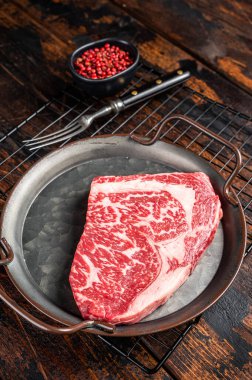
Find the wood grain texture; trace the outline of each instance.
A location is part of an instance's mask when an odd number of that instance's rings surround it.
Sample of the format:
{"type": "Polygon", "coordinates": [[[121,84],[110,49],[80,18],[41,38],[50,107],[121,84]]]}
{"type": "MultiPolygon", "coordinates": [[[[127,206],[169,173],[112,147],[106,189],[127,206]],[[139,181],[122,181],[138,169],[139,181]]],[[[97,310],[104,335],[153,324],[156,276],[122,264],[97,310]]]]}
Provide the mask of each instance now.
{"type": "MultiPolygon", "coordinates": [[[[1,61],[0,82],[2,97],[0,138],[61,90],[71,79],[67,69],[67,55],[76,47],[88,41],[107,36],[116,36],[128,39],[136,43],[143,58],[169,72],[181,66],[197,67],[190,81],[190,86],[217,101],[225,103],[251,115],[250,77],[251,51],[247,47],[252,42],[249,30],[250,2],[214,2],[214,7],[203,1],[184,0],[182,5],[174,1],[158,1],[148,2],[127,0],[123,8],[121,2],[94,1],[44,0],[14,0],[9,2],[2,2],[0,13],[1,27],[1,61]],[[132,15],[142,22],[137,22],[132,15]]],[[[84,334],[62,337],[42,333],[23,321],[0,302],[0,378],[7,379],[126,379],[170,379],[164,369],[154,376],[146,375],[126,360],[113,352],[95,336],[84,334]]],[[[218,303],[205,313],[204,317],[172,355],[166,364],[178,379],[239,379],[249,379],[249,353],[251,349],[251,292],[250,257],[247,257],[232,287],[218,303]]],[[[10,137],[0,149],[0,158],[3,162],[13,151],[18,150],[20,141],[34,132],[32,124],[17,132],[18,141],[10,137]]],[[[16,181],[35,161],[32,156],[17,172],[1,183],[1,206],[3,206],[7,193],[16,181]]],[[[11,285],[2,267],[0,273],[0,284],[29,311],[34,311],[11,285]]],[[[2,176],[25,158],[23,150],[18,155],[11,157],[1,168],[2,176]]],[[[139,351],[139,360],[145,360],[150,367],[154,365],[153,358],[139,351]]]]}
{"type": "MultiPolygon", "coordinates": [[[[106,2],[88,3],[83,10],[82,3],[77,1],[70,5],[61,3],[15,0],[10,7],[6,4],[0,14],[4,28],[2,34],[8,36],[8,46],[11,38],[14,45],[7,55],[16,69],[14,74],[23,84],[20,71],[28,77],[26,84],[31,83],[37,90],[43,87],[43,95],[49,97],[57,91],[67,80],[71,80],[67,68],[67,56],[75,47],[92,40],[103,37],[117,36],[128,39],[136,43],[143,57],[152,63],[159,66],[168,71],[173,71],[179,67],[195,67],[196,63],[194,57],[168,41],[145,28],[141,28],[133,19],[112,5],[108,7],[106,2]],[[23,27],[12,26],[14,22],[23,27]],[[83,31],[83,26],[88,29],[88,33],[83,31]],[[96,20],[92,24],[91,20],[96,20]]],[[[194,75],[190,82],[191,87],[204,92],[209,97],[233,106],[246,113],[250,106],[250,97],[245,94],[201,62],[197,62],[197,69],[193,69],[194,75]],[[243,102],[239,102],[242,96],[243,102]]],[[[6,57],[6,49],[2,50],[6,57]]]]}
{"type": "MultiPolygon", "coordinates": [[[[148,18],[148,22],[151,28],[199,60],[215,70],[250,93],[252,92],[252,77],[251,73],[252,65],[252,36],[251,31],[252,9],[251,1],[247,0],[239,1],[223,1],[219,2],[215,1],[210,2],[206,0],[184,0],[180,1],[172,0],[165,1],[161,0],[156,0],[151,2],[147,2],[139,0],[128,0],[124,2],[124,8],[128,11],[135,17],[143,22],[148,18]]],[[[119,0],[115,0],[118,5],[122,4],[119,0]]]]}
{"type": "MultiPolygon", "coordinates": [[[[106,344],[101,342],[97,337],[87,334],[80,333],[69,336],[59,336],[47,334],[40,331],[22,320],[7,307],[2,302],[0,305],[0,326],[1,330],[0,339],[1,354],[0,357],[0,378],[17,379],[57,379],[61,380],[90,378],[95,379],[146,379],[150,377],[141,373],[141,370],[132,365],[125,359],[114,353],[106,344]]],[[[9,281],[1,270],[1,274],[0,278],[1,284],[13,298],[17,297],[21,306],[32,312],[37,316],[40,316],[27,302],[20,297],[15,289],[9,285],[9,281]]],[[[161,370],[156,376],[156,380],[164,380],[169,378],[165,371],[161,370]]],[[[149,366],[154,365],[150,357],[149,366]]],[[[43,320],[47,320],[44,316],[43,320]]]]}

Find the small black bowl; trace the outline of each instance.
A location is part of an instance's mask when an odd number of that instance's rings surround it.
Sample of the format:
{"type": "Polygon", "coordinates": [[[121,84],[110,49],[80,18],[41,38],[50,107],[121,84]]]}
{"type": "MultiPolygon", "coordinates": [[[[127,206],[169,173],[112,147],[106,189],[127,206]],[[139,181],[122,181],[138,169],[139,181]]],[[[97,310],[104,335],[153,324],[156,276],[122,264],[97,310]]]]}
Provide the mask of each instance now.
{"type": "Polygon", "coordinates": [[[97,97],[108,96],[115,94],[128,84],[132,78],[137,68],[139,60],[139,54],[137,48],[129,42],[118,39],[112,38],[106,38],[82,46],[77,49],[72,53],[70,57],[69,64],[70,70],[73,77],[77,84],[86,92],[97,97]],[[86,50],[104,46],[107,43],[117,46],[123,50],[128,52],[133,61],[133,64],[123,71],[108,78],[102,79],[89,79],[82,76],[77,73],[75,69],[73,64],[76,59],[86,50]]]}

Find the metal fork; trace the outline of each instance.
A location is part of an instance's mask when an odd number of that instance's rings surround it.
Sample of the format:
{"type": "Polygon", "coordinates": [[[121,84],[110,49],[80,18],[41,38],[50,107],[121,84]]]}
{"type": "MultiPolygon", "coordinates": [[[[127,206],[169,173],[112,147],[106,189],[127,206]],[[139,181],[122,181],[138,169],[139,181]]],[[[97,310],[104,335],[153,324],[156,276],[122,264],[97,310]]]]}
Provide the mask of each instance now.
{"type": "Polygon", "coordinates": [[[107,105],[96,112],[82,116],[74,122],[71,123],[61,130],[47,135],[23,141],[30,151],[37,149],[70,139],[89,128],[94,121],[99,118],[111,114],[117,114],[126,109],[140,102],[163,92],[169,88],[186,81],[190,76],[190,71],[177,70],[175,74],[173,72],[171,75],[158,79],[150,85],[144,86],[137,90],[132,90],[130,94],[112,101],[107,105]]]}

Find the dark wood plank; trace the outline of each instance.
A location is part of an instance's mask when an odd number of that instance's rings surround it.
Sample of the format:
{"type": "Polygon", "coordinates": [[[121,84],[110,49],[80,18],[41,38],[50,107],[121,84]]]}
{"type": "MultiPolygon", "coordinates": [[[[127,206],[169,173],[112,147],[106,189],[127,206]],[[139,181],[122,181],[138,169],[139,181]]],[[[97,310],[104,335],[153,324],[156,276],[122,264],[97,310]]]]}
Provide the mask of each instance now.
{"type": "Polygon", "coordinates": [[[227,379],[246,379],[250,378],[252,368],[250,358],[250,353],[252,344],[251,325],[251,277],[249,273],[248,268],[252,260],[250,255],[245,261],[233,285],[220,300],[205,313],[203,318],[197,326],[178,348],[169,363],[171,367],[175,370],[179,378],[184,379],[201,378],[218,379],[222,378],[227,379]],[[197,351],[197,361],[194,357],[197,351]]]}
{"type": "MultiPolygon", "coordinates": [[[[196,2],[191,1],[182,18],[183,23],[183,31],[176,30],[175,36],[171,37],[162,18],[167,5],[157,1],[153,2],[155,9],[145,2],[140,2],[126,1],[126,10],[105,1],[94,2],[90,1],[59,1],[16,0],[4,4],[0,11],[2,43],[1,57],[3,62],[0,80],[3,97],[3,105],[0,114],[3,124],[2,133],[7,132],[26,117],[52,95],[56,95],[65,83],[71,81],[67,68],[67,56],[75,47],[92,39],[115,35],[134,41],[138,46],[141,54],[144,58],[168,71],[172,71],[184,64],[192,66],[199,59],[195,76],[190,81],[191,87],[200,91],[217,101],[223,102],[250,114],[251,96],[237,87],[234,83],[247,89],[247,82],[243,78],[235,81],[229,71],[219,69],[220,63],[215,64],[214,49],[209,48],[210,57],[202,55],[202,47],[199,43],[193,51],[188,40],[195,40],[195,33],[190,24],[197,19],[203,36],[204,26],[202,19],[214,17],[215,13],[204,1],[200,2],[200,11],[196,11],[196,2]],[[162,28],[169,41],[149,29],[159,17],[162,28]],[[147,26],[140,25],[127,13],[128,9],[147,26]],[[137,15],[138,3],[141,7],[140,17],[137,15]],[[186,16],[192,9],[192,19],[186,16]]],[[[24,378],[73,379],[89,378],[94,379],[140,379],[150,378],[124,359],[115,354],[95,337],[84,334],[79,334],[69,337],[56,337],[38,331],[20,319],[1,303],[0,377],[14,379],[24,378]]],[[[172,368],[175,375],[181,379],[198,378],[248,378],[249,369],[248,346],[250,337],[248,332],[251,327],[251,318],[249,311],[251,280],[249,265],[251,258],[247,258],[233,286],[219,302],[205,314],[201,322],[172,356],[167,365],[172,368]]],[[[239,36],[246,37],[247,25],[243,25],[239,11],[232,22],[230,12],[226,12],[223,21],[218,18],[218,25],[232,24],[228,29],[228,36],[235,40],[234,29],[239,24],[239,36]]],[[[33,310],[10,285],[5,273],[1,270],[0,282],[19,302],[29,310],[33,310]]],[[[244,48],[242,56],[231,55],[231,49],[224,57],[236,59],[242,64],[235,63],[246,78],[245,66],[248,67],[249,52],[244,48]]],[[[10,139],[1,154],[3,158],[12,150],[18,148],[16,139],[10,139]]],[[[22,154],[3,167],[3,173],[10,169],[9,165],[18,163],[22,158],[22,154]]],[[[154,378],[159,380],[169,378],[162,369],[154,378]]],[[[20,140],[30,131],[25,129],[20,131],[20,140]]],[[[32,162],[19,169],[21,175],[32,162]]],[[[174,12],[182,12],[173,1],[174,12]]],[[[240,5],[233,1],[230,6],[236,9],[240,5]]],[[[223,42],[222,49],[229,44],[227,38],[223,42]]],[[[150,366],[154,364],[150,357],[146,360],[150,366]]],[[[145,355],[140,354],[139,359],[146,359],[145,355]]],[[[6,182],[5,192],[11,184],[6,182]]],[[[225,2],[223,6],[225,10],[229,5],[225,2]]],[[[174,20],[174,13],[170,16],[174,20]]]]}
{"type": "MultiPolygon", "coordinates": [[[[0,305],[0,327],[1,331],[0,338],[0,345],[1,349],[0,360],[0,378],[13,380],[20,379],[44,379],[61,380],[90,378],[93,379],[148,379],[149,375],[144,375],[141,370],[131,364],[125,359],[114,353],[106,344],[102,342],[95,336],[88,334],[80,333],[69,336],[60,336],[43,333],[22,320],[1,302],[0,305]]],[[[8,293],[13,299],[18,298],[20,305],[39,317],[40,313],[34,311],[24,299],[20,298],[17,291],[10,285],[7,277],[1,269],[0,276],[1,287],[8,289],[8,293]]],[[[154,377],[158,380],[168,380],[169,378],[163,369],[154,377]]],[[[149,366],[153,366],[154,362],[150,357],[148,362],[149,366]]],[[[48,321],[45,317],[41,317],[43,320],[48,321]]]]}
{"type": "MultiPolygon", "coordinates": [[[[11,31],[14,41],[19,45],[24,45],[23,40],[27,41],[22,52],[37,66],[37,71],[40,70],[40,75],[36,74],[36,69],[29,70],[24,67],[24,72],[29,76],[33,75],[32,82],[37,85],[38,79],[46,77],[47,81],[42,80],[43,94],[49,95],[58,88],[63,81],[70,80],[67,70],[67,56],[75,47],[94,39],[114,35],[134,41],[138,46],[142,57],[154,64],[159,66],[168,71],[172,71],[181,66],[186,67],[192,67],[196,65],[195,58],[178,47],[145,28],[141,28],[134,20],[114,6],[109,6],[103,2],[95,3],[88,3],[85,9],[82,9],[82,3],[77,1],[73,4],[66,3],[64,6],[60,3],[16,0],[12,6],[3,8],[2,20],[7,29],[9,24],[14,20],[22,25],[22,28],[12,27],[11,31]],[[84,27],[89,30],[90,36],[84,31],[84,27]],[[91,26],[90,20],[94,20],[91,26]],[[37,57],[43,57],[42,61],[37,57]],[[52,81],[50,86],[48,80],[52,81]]],[[[197,62],[197,69],[193,70],[195,75],[189,82],[191,87],[206,94],[210,98],[239,108],[243,112],[250,112],[250,97],[229,82],[200,62],[197,62]],[[239,102],[242,96],[243,102],[239,102]]]]}
{"type": "MultiPolygon", "coordinates": [[[[165,1],[157,0],[150,2],[131,0],[123,1],[123,7],[136,18],[144,23],[148,20],[148,25],[154,30],[189,53],[198,60],[217,71],[234,83],[251,93],[252,83],[251,69],[252,67],[252,45],[251,28],[252,6],[251,1],[247,0],[239,1],[215,1],[210,3],[205,0],[187,0],[179,1],[173,0],[165,1]]],[[[117,5],[122,6],[121,2],[116,0],[117,5]]]]}
{"type": "MultiPolygon", "coordinates": [[[[3,379],[9,378],[10,379],[24,379],[30,378],[43,379],[47,379],[48,377],[42,365],[37,356],[36,352],[31,345],[29,338],[25,332],[23,325],[18,317],[6,306],[1,301],[0,306],[0,327],[1,331],[0,338],[0,345],[1,349],[0,360],[0,378],[3,379]]],[[[1,267],[0,275],[1,287],[6,277],[1,267]]]]}

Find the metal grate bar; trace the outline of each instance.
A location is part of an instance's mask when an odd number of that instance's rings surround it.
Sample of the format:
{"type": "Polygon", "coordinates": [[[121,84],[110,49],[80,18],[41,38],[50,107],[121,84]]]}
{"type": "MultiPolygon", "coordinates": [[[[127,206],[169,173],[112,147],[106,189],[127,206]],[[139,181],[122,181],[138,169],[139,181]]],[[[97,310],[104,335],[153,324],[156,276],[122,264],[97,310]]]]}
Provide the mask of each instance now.
{"type": "MultiPolygon", "coordinates": [[[[225,111],[226,110],[229,108],[227,107],[223,109],[222,109],[217,116],[212,119],[206,126],[208,128],[213,125],[213,124],[225,111]]],[[[197,141],[199,137],[203,135],[203,132],[200,132],[196,137],[192,139],[192,141],[188,144],[186,146],[187,150],[188,149],[197,141]]],[[[216,104],[215,102],[211,105],[215,106],[216,104]]],[[[204,116],[204,114],[201,115],[204,116]]]]}
{"type": "MultiPolygon", "coordinates": [[[[239,115],[241,113],[237,112],[230,120],[217,134],[217,135],[221,135],[225,130],[229,128],[229,127],[239,115]]],[[[203,148],[201,152],[199,152],[199,156],[201,156],[210,146],[214,141],[214,139],[211,139],[209,143],[203,148]]],[[[220,151],[218,152],[216,158],[219,155],[220,151]]],[[[223,150],[224,148],[225,147],[220,148],[223,150]]],[[[231,138],[229,141],[230,141],[233,139],[231,138]]],[[[237,131],[236,135],[238,133],[237,131]]],[[[212,163],[212,160],[211,161],[212,163]]]]}
{"type": "MultiPolygon", "coordinates": [[[[149,137],[168,116],[178,113],[189,115],[195,120],[202,122],[207,128],[217,130],[217,134],[224,137],[229,141],[240,147],[243,157],[243,165],[239,173],[239,181],[233,185],[240,198],[248,223],[248,246],[246,254],[252,251],[252,227],[251,190],[251,152],[248,147],[251,136],[251,118],[227,106],[220,104],[181,84],[168,92],[135,106],[132,110],[127,110],[121,115],[115,115],[99,124],[92,126],[85,131],[84,135],[92,137],[100,133],[110,133],[114,134],[122,131],[131,134],[136,132],[149,137]]],[[[7,156],[1,155],[0,170],[0,183],[6,187],[6,191],[0,190],[1,198],[5,200],[10,188],[26,168],[39,158],[49,151],[52,151],[55,147],[40,149],[30,153],[22,142],[21,129],[22,135],[31,134],[36,137],[51,129],[66,128],[87,112],[97,110],[108,101],[85,97],[75,86],[65,89],[59,97],[49,101],[16,127],[7,132],[0,140],[4,145],[7,156]],[[11,168],[7,173],[2,169],[4,164],[11,168]]],[[[152,374],[158,371],[164,364],[198,320],[188,323],[183,329],[172,329],[168,332],[164,332],[161,338],[155,334],[145,337],[140,337],[129,341],[127,348],[123,347],[111,338],[100,336],[100,339],[121,355],[147,373],[152,374]],[[140,350],[151,356],[155,361],[155,366],[151,368],[146,364],[147,360],[142,362],[137,359],[140,350]],[[158,353],[155,347],[159,348],[158,353]]],[[[208,158],[209,163],[216,166],[223,175],[229,175],[233,164],[234,155],[230,152],[226,153],[225,147],[212,145],[214,140],[203,141],[202,133],[195,134],[195,129],[190,125],[183,128],[182,122],[178,120],[166,128],[161,137],[174,144],[179,144],[201,156],[205,153],[209,153],[208,158]]],[[[160,77],[161,73],[153,67],[144,63],[139,66],[138,74],[121,96],[125,95],[135,87],[160,77]]],[[[167,372],[174,377],[167,366],[164,366],[167,372]]]]}
{"type": "MultiPolygon", "coordinates": [[[[252,201],[251,199],[248,204],[244,207],[244,211],[251,205],[252,201]]],[[[251,184],[251,181],[250,182],[251,184]]]]}
{"type": "MultiPolygon", "coordinates": [[[[86,103],[87,102],[82,101],[79,99],[78,99],[76,104],[74,105],[76,106],[70,106],[65,103],[62,101],[58,99],[55,99],[55,103],[60,105],[63,106],[63,107],[75,112],[78,113],[78,111],[75,111],[75,109],[79,104],[80,106],[80,104],[85,106],[86,107],[91,108],[95,103],[94,101],[91,105],[86,103]]],[[[55,109],[52,111],[57,112],[61,115],[61,112],[58,112],[56,108],[56,111],[55,109]]]]}
{"type": "MultiPolygon", "coordinates": [[[[165,115],[162,119],[149,130],[145,135],[146,136],[147,136],[154,130],[161,125],[164,120],[182,106],[188,99],[188,97],[186,97],[180,101],[175,107],[166,114],[165,115]]],[[[193,106],[186,112],[190,112],[193,108],[195,106],[193,106]]],[[[156,112],[160,109],[157,107],[158,108],[154,111],[156,112]]]]}
{"type": "Polygon", "coordinates": [[[0,143],[4,141],[5,139],[9,137],[28,122],[30,120],[40,113],[49,106],[52,102],[53,101],[49,101],[34,113],[31,115],[25,120],[6,134],[0,139],[0,143]]]}
{"type": "MultiPolygon", "coordinates": [[[[199,97],[203,100],[208,103],[213,103],[220,108],[226,108],[227,106],[213,100],[209,98],[205,95],[202,93],[197,92],[197,97],[199,97]]],[[[249,116],[243,113],[239,112],[241,118],[248,121],[251,121],[251,116],[249,116]]],[[[233,108],[228,106],[228,111],[231,113],[237,113],[237,110],[233,109],[233,108]]],[[[191,92],[195,91],[187,86],[187,91],[191,92]]]]}
{"type": "MultiPolygon", "coordinates": [[[[6,180],[6,177],[13,173],[15,170],[22,166],[25,162],[29,161],[32,156],[35,156],[33,155],[37,152],[35,151],[25,158],[21,163],[17,165],[4,176],[0,178],[0,181],[4,180],[5,178],[6,180]]],[[[12,184],[11,181],[10,184],[12,184]]]]}
{"type": "MultiPolygon", "coordinates": [[[[34,154],[38,152],[40,150],[38,149],[28,155],[24,160],[17,165],[10,171],[5,175],[1,177],[0,178],[0,182],[5,179],[11,174],[24,164],[26,162],[34,156],[34,154]]],[[[59,117],[47,126],[41,131],[34,136],[34,137],[38,137],[39,136],[50,127],[54,125],[57,121],[61,120],[64,116],[70,112],[72,110],[68,110],[63,116],[59,117]]],[[[0,163],[0,165],[4,164],[6,161],[15,155],[23,149],[26,145],[27,144],[23,144],[20,148],[15,151],[0,163]]],[[[89,107],[82,112],[67,124],[66,127],[68,126],[75,121],[79,119],[79,117],[85,114],[91,107],[90,105],[89,107]]]]}
{"type": "MultiPolygon", "coordinates": [[[[39,136],[49,128],[56,124],[59,121],[63,119],[66,115],[70,113],[72,109],[70,109],[56,119],[51,123],[48,125],[43,129],[41,131],[34,135],[34,138],[39,136]]],[[[16,154],[23,148],[27,145],[25,144],[23,144],[20,148],[15,151],[10,155],[5,158],[5,159],[0,162],[0,166],[4,164],[7,160],[11,158],[16,154]]],[[[17,129],[24,125],[25,123],[21,123],[18,127],[17,129]]],[[[30,119],[28,120],[27,118],[26,123],[30,123],[31,123],[30,119]]],[[[81,116],[79,115],[75,118],[77,119],[81,116]]],[[[89,105],[88,110],[90,107],[89,105]]],[[[0,180],[1,182],[1,178],[0,180]]]]}
{"type": "Polygon", "coordinates": [[[251,254],[252,248],[252,244],[250,244],[247,249],[245,253],[245,258],[250,252],[251,254]]]}
{"type": "Polygon", "coordinates": [[[129,357],[135,348],[139,343],[141,339],[141,337],[139,337],[133,345],[128,352],[128,355],[129,357]]]}
{"type": "MultiPolygon", "coordinates": [[[[108,344],[115,351],[125,357],[140,368],[145,372],[149,374],[153,374],[157,372],[164,364],[169,358],[176,349],[181,342],[194,326],[194,325],[198,323],[201,317],[201,315],[187,325],[184,329],[177,334],[177,338],[172,342],[171,346],[166,345],[158,339],[153,335],[150,336],[152,340],[154,340],[160,344],[162,343],[163,348],[167,351],[161,357],[157,357],[152,351],[150,347],[146,342],[144,337],[138,338],[136,342],[135,342],[130,350],[126,352],[122,350],[112,343],[112,337],[111,339],[101,336],[99,336],[101,340],[108,344]],[[139,345],[142,339],[142,350],[149,353],[156,360],[157,364],[152,367],[148,367],[144,365],[135,357],[131,355],[134,349],[139,345]]],[[[166,370],[170,375],[170,376],[174,378],[173,374],[172,374],[167,367],[166,370]]]]}
{"type": "MultiPolygon", "coordinates": [[[[51,123],[37,134],[33,137],[37,137],[39,136],[49,128],[55,125],[58,121],[63,120],[63,118],[71,113],[78,105],[78,104],[73,107],[69,108],[69,110],[67,111],[51,123]]],[[[76,121],[88,111],[93,107],[94,103],[92,103],[92,104],[86,107],[85,110],[77,114],[77,116],[69,121],[69,123],[67,123],[63,129],[65,129],[67,128],[76,121]]],[[[24,145],[25,147],[25,144],[24,145]]]]}
{"type": "MultiPolygon", "coordinates": [[[[172,125],[167,131],[162,134],[164,135],[161,135],[160,139],[162,139],[168,135],[174,128],[178,123],[179,125],[179,120],[172,124],[172,125]]],[[[193,105],[192,105],[190,109],[187,110],[184,114],[184,115],[188,115],[196,108],[198,104],[197,103],[193,105]]],[[[167,114],[167,117],[171,115],[173,113],[171,112],[167,114]]]]}
{"type": "MultiPolygon", "coordinates": [[[[69,91],[66,89],[65,88],[62,92],[62,93],[70,98],[72,98],[77,101],[79,102],[83,102],[82,101],[79,97],[77,97],[69,91]]],[[[92,99],[93,102],[91,103],[94,104],[97,102],[97,98],[92,99]],[[93,101],[94,100],[96,101],[93,101]]],[[[66,103],[62,102],[63,105],[66,105],[66,103]]]]}
{"type": "MultiPolygon", "coordinates": [[[[251,176],[247,183],[244,184],[244,185],[237,193],[238,196],[242,193],[247,186],[251,184],[252,180],[251,176]]],[[[241,169],[240,170],[241,172],[243,168],[244,169],[249,162],[251,162],[252,159],[250,158],[249,158],[246,163],[247,164],[243,165],[241,169]]]]}
{"type": "MultiPolygon", "coordinates": [[[[216,153],[210,161],[211,164],[225,148],[223,145],[220,150],[216,153]]],[[[231,125],[235,118],[239,116],[240,114],[238,111],[237,113],[233,119],[231,119],[227,126],[227,127],[231,125]]],[[[231,143],[233,139],[238,135],[239,131],[237,131],[235,135],[230,138],[229,140],[231,143]]],[[[225,131],[226,128],[224,127],[222,132],[225,131]]],[[[222,133],[218,133],[219,136],[222,133]]],[[[213,142],[213,140],[210,141],[213,142]]]]}
{"type": "MultiPolygon", "coordinates": [[[[153,111],[138,124],[130,133],[131,134],[132,134],[139,128],[152,116],[165,104],[175,95],[179,92],[181,88],[178,88],[170,95],[153,111]]],[[[142,110],[150,103],[150,100],[149,100],[142,105],[131,115],[122,123],[121,123],[120,127],[114,130],[113,133],[115,133],[117,132],[129,122],[135,116],[142,110]]]]}
{"type": "MultiPolygon", "coordinates": [[[[244,125],[240,130],[239,130],[227,141],[232,142],[245,127],[244,125]]],[[[245,140],[241,146],[238,148],[240,149],[248,143],[251,138],[251,135],[249,138],[245,140]]],[[[229,160],[229,162],[228,160],[224,166],[223,166],[222,170],[225,169],[226,166],[225,165],[228,165],[234,156],[232,156],[229,160]]],[[[224,148],[223,146],[220,151],[217,153],[217,157],[218,155],[224,148]]],[[[240,171],[245,167],[246,166],[242,166],[241,170],[240,171]]],[[[250,160],[252,158],[249,158],[249,162],[250,160]]]]}
{"type": "MultiPolygon", "coordinates": [[[[129,133],[132,134],[135,132],[149,119],[163,106],[175,95],[182,89],[180,88],[179,88],[176,90],[163,101],[162,101],[160,105],[156,108],[149,114],[144,118],[143,117],[142,121],[129,133]]],[[[150,102],[150,100],[149,100],[141,106],[134,114],[127,118],[127,122],[131,120],[137,113],[147,106],[150,102]]],[[[155,129],[156,127],[160,122],[154,125],[154,126],[148,133],[155,129]]],[[[124,126],[127,123],[123,123],[124,126]]],[[[116,132],[120,129],[118,129],[114,132],[116,132]]]]}
{"type": "MultiPolygon", "coordinates": [[[[173,142],[176,143],[191,129],[192,125],[188,125],[190,126],[186,128],[173,142]]],[[[199,121],[208,111],[212,109],[214,104],[210,104],[208,108],[201,114],[196,118],[196,121],[199,121]]],[[[180,123],[180,120],[179,120],[175,122],[169,130],[169,133],[173,128],[180,123]]],[[[165,137],[165,134],[161,137],[162,139],[164,135],[165,137]]],[[[185,147],[188,148],[188,146],[185,147]]]]}
{"type": "MultiPolygon", "coordinates": [[[[129,88],[122,92],[121,96],[123,96],[130,92],[136,85],[144,81],[144,75],[142,75],[139,79],[133,82],[133,84],[131,84],[129,88]]],[[[91,137],[93,137],[99,133],[100,132],[110,123],[116,119],[117,115],[113,115],[115,116],[110,117],[101,127],[92,134],[91,133],[91,137]]],[[[71,139],[67,139],[61,146],[62,146],[69,142],[70,140],[71,139]]],[[[151,68],[150,72],[154,71],[151,68]]],[[[120,127],[121,129],[121,126],[120,127]]]]}
{"type": "MultiPolygon", "coordinates": [[[[232,160],[235,156],[234,153],[227,161],[220,170],[219,172],[223,171],[232,160]]],[[[244,142],[239,148],[240,150],[248,143],[252,136],[251,136],[245,141],[244,142]]]]}

